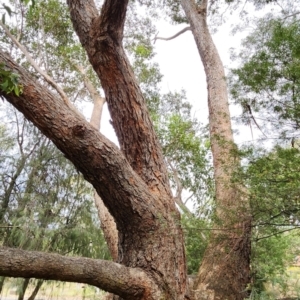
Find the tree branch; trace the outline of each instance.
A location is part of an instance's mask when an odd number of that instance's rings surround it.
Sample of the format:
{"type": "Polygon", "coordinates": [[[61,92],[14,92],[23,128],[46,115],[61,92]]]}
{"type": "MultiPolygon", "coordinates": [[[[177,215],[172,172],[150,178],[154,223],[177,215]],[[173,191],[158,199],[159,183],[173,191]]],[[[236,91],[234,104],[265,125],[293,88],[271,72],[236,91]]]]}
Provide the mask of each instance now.
{"type": "Polygon", "coordinates": [[[69,108],[61,99],[56,97],[37,81],[33,79],[29,73],[15,63],[8,54],[5,54],[0,51],[0,63],[4,63],[5,68],[19,75],[19,82],[23,87],[23,93],[18,97],[12,93],[8,94],[0,91],[0,96],[3,96],[20,111],[56,145],[94,187],[107,206],[110,212],[119,223],[126,228],[132,226],[136,226],[142,230],[144,224],[149,231],[155,228],[153,216],[157,214],[158,206],[164,212],[164,197],[155,197],[137,174],[132,169],[118,148],[95,129],[82,117],[69,109],[69,108]],[[156,208],[153,205],[155,202],[156,208]]]}
{"type": "Polygon", "coordinates": [[[154,285],[145,273],[139,269],[129,268],[113,262],[97,259],[93,259],[77,257],[68,257],[56,254],[33,251],[27,251],[4,247],[0,247],[0,275],[5,276],[14,277],[33,278],[49,280],[58,280],[70,282],[86,283],[121,296],[125,299],[139,299],[136,297],[141,296],[154,285]]]}
{"type": "Polygon", "coordinates": [[[119,141],[120,147],[126,158],[132,167],[141,177],[151,190],[158,194],[163,192],[169,196],[169,201],[171,201],[171,192],[167,172],[162,153],[147,107],[146,102],[141,91],[122,45],[123,29],[128,1],[106,0],[101,11],[101,16],[82,24],[80,19],[82,15],[88,14],[87,7],[84,0],[67,0],[70,7],[71,18],[75,29],[88,55],[90,61],[101,82],[112,120],[112,124],[114,128],[119,141]]]}
{"type": "Polygon", "coordinates": [[[189,25],[188,27],[186,27],[174,35],[172,36],[167,38],[159,37],[156,36],[154,40],[154,44],[156,41],[157,40],[164,40],[166,41],[171,40],[177,37],[185,32],[192,29],[191,28],[189,25]]]}
{"type": "Polygon", "coordinates": [[[89,40],[89,34],[91,27],[92,21],[100,16],[95,5],[94,0],[66,0],[70,11],[72,21],[73,21],[73,26],[78,36],[83,47],[87,47],[89,40]]]}

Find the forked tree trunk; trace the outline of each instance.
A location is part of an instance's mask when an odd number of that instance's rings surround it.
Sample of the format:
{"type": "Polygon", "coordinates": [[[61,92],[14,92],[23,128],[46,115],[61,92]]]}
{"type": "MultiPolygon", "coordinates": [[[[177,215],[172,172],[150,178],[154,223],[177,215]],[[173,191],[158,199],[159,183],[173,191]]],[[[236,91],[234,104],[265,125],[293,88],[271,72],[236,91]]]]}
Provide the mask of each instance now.
{"type": "Polygon", "coordinates": [[[59,98],[54,96],[22,69],[7,55],[0,51],[0,61],[7,69],[19,74],[18,80],[23,87],[23,93],[18,97],[12,93],[8,94],[0,92],[6,99],[16,107],[46,135],[47,135],[93,186],[114,218],[119,233],[118,260],[120,264],[98,260],[61,257],[57,255],[10,249],[0,247],[0,275],[29,277],[75,281],[93,284],[126,299],[154,300],[159,299],[185,299],[188,292],[183,237],[179,214],[172,197],[164,159],[142,94],[122,46],[123,29],[128,1],[105,0],[100,16],[92,0],[70,1],[68,2],[74,27],[82,44],[88,53],[89,59],[100,79],[103,87],[115,130],[119,140],[121,151],[109,141],[59,98]],[[18,267],[18,262],[22,261],[22,268],[18,267]]]}
{"type": "Polygon", "coordinates": [[[208,90],[209,122],[209,126],[214,169],[214,174],[216,189],[216,207],[214,229],[210,236],[210,241],[205,253],[194,288],[196,299],[221,300],[242,300],[245,296],[245,290],[250,278],[250,244],[251,222],[249,206],[246,193],[241,184],[235,178],[235,174],[241,164],[234,144],[228,102],[227,88],[224,69],[217,50],[214,44],[207,25],[207,0],[203,0],[201,5],[197,6],[193,0],[181,0],[182,5],[190,24],[193,35],[205,70],[208,90]]]}

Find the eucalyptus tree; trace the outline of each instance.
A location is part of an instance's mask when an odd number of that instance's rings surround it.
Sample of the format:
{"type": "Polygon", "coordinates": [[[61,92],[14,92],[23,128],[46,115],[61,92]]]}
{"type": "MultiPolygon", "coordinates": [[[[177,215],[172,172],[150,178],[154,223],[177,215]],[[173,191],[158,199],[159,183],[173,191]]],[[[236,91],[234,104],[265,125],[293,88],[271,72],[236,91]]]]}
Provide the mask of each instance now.
{"type": "Polygon", "coordinates": [[[271,138],[277,141],[278,139],[288,141],[292,147],[296,147],[299,136],[300,102],[300,69],[299,67],[300,55],[299,49],[300,23],[297,13],[294,17],[284,18],[277,17],[269,19],[261,19],[254,31],[244,40],[243,48],[238,57],[240,61],[241,65],[237,68],[231,70],[230,82],[231,86],[231,94],[234,101],[243,108],[242,121],[245,123],[258,128],[263,134],[263,138],[271,138]]]}

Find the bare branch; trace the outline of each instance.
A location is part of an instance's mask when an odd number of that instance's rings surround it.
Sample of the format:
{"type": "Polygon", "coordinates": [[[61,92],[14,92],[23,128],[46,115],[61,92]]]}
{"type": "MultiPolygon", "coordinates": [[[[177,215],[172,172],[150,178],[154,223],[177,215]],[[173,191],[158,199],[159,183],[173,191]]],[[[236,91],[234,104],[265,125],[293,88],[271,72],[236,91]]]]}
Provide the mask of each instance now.
{"type": "Polygon", "coordinates": [[[186,27],[174,35],[172,36],[167,38],[159,37],[156,36],[154,40],[154,44],[156,41],[157,40],[164,40],[166,41],[171,40],[177,37],[185,32],[192,29],[191,28],[189,25],[188,27],[186,27]]]}
{"type": "Polygon", "coordinates": [[[178,171],[176,169],[172,164],[170,160],[167,160],[167,162],[171,169],[176,183],[177,188],[176,190],[176,194],[174,198],[175,201],[182,211],[186,213],[187,215],[192,216],[192,213],[182,200],[182,193],[183,187],[181,181],[179,177],[178,171]]]}
{"type": "Polygon", "coordinates": [[[68,257],[56,254],[33,251],[27,251],[4,247],[0,247],[0,275],[12,277],[34,278],[48,280],[57,280],[71,282],[86,283],[121,296],[125,299],[137,299],[137,296],[142,295],[151,289],[153,284],[145,273],[138,269],[129,268],[114,262],[97,259],[93,259],[77,257],[68,257]]]}

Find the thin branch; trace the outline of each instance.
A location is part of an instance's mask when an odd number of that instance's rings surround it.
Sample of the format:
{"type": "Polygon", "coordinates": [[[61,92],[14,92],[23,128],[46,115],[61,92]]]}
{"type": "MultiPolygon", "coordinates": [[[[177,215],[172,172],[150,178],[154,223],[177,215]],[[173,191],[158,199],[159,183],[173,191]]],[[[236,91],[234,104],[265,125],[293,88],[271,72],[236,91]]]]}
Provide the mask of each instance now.
{"type": "Polygon", "coordinates": [[[171,161],[167,159],[167,162],[171,169],[173,173],[173,176],[177,186],[176,193],[176,197],[175,195],[174,199],[176,203],[187,215],[192,216],[192,214],[191,212],[182,200],[182,192],[183,188],[178,172],[174,166],[172,165],[171,161]]]}
{"type": "Polygon", "coordinates": [[[300,14],[299,10],[298,12],[293,13],[284,17],[283,20],[288,19],[286,18],[292,17],[298,14],[300,14]]]}
{"type": "Polygon", "coordinates": [[[250,106],[251,105],[246,104],[246,106],[248,110],[250,117],[254,122],[255,124],[264,136],[267,138],[266,134],[264,133],[256,121],[256,118],[255,120],[254,116],[252,112],[252,110],[250,106]]]}
{"type": "Polygon", "coordinates": [[[64,101],[68,106],[73,106],[67,96],[59,85],[44,71],[39,67],[26,49],[10,32],[6,25],[2,23],[1,19],[0,21],[0,26],[2,27],[6,34],[12,41],[23,53],[28,61],[31,65],[38,73],[42,75],[42,76],[46,81],[48,83],[57,91],[64,101]]]}
{"type": "Polygon", "coordinates": [[[177,37],[185,32],[192,29],[191,28],[189,25],[188,27],[186,27],[174,35],[170,37],[166,38],[160,37],[155,36],[154,41],[155,44],[156,40],[164,40],[166,41],[171,40],[177,37]]]}
{"type": "Polygon", "coordinates": [[[298,229],[298,227],[295,227],[291,228],[277,232],[276,233],[265,236],[259,238],[253,239],[256,243],[258,241],[264,239],[274,236],[275,236],[282,233],[290,231],[297,229],[298,229]]]}

